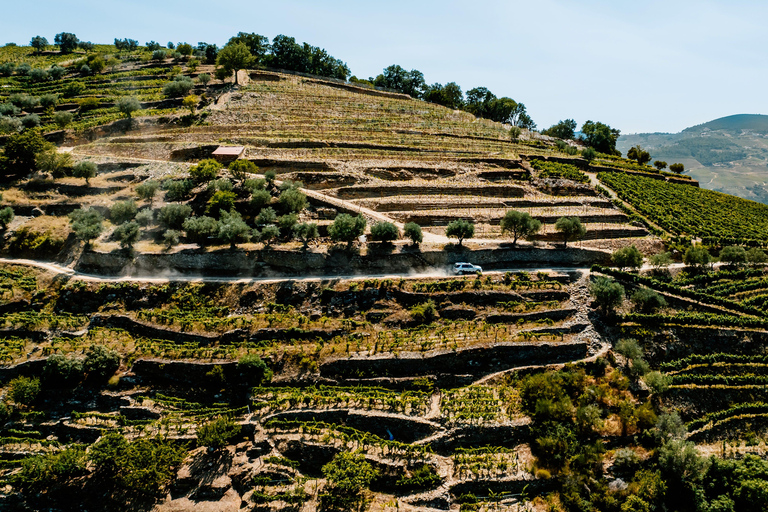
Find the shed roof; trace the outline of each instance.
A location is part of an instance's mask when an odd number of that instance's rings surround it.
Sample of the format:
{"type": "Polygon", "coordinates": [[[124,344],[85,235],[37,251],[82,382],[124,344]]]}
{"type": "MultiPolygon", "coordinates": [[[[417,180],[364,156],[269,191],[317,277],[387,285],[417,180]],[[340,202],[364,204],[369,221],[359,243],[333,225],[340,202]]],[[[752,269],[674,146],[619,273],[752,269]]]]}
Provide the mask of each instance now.
{"type": "Polygon", "coordinates": [[[238,156],[242,154],[245,150],[244,146],[220,146],[211,154],[214,156],[238,156]]]}

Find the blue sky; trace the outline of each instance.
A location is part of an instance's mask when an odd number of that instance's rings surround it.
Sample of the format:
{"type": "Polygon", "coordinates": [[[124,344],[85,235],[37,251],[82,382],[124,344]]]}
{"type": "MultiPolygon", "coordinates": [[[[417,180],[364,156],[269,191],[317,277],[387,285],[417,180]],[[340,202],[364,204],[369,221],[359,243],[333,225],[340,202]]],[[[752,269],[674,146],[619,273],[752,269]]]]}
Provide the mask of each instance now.
{"type": "Polygon", "coordinates": [[[545,128],[561,119],[572,118],[580,124],[589,119],[605,122],[625,133],[673,131],[735,113],[768,113],[768,51],[768,31],[763,27],[768,15],[768,2],[750,1],[535,0],[415,1],[390,0],[381,2],[282,0],[158,1],[136,0],[129,2],[83,0],[73,3],[43,0],[32,3],[6,1],[0,21],[0,44],[11,41],[25,45],[37,33],[52,41],[56,32],[75,32],[80,39],[103,43],[126,37],[144,41],[224,43],[239,31],[254,32],[271,37],[281,33],[323,48],[346,62],[357,77],[374,76],[393,63],[422,71],[429,83],[456,81],[464,91],[477,86],[486,86],[498,96],[508,96],[524,103],[539,128],[545,128]]]}

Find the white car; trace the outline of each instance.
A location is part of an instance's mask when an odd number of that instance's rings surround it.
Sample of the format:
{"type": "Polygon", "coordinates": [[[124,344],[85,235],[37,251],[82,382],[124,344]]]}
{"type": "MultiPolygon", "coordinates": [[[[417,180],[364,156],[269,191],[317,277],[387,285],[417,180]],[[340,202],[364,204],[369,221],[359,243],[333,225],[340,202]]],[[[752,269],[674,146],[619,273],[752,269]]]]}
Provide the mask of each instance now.
{"type": "Polygon", "coordinates": [[[482,273],[482,267],[465,262],[456,262],[452,270],[453,273],[458,275],[467,274],[474,274],[479,272],[482,273]]]}

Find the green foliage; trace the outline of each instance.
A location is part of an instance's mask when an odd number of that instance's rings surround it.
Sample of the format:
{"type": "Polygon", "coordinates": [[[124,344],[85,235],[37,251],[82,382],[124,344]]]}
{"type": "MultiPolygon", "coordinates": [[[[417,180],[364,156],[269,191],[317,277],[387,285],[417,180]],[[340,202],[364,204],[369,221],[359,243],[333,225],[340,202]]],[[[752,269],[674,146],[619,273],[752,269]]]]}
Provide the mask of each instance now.
{"type": "Polygon", "coordinates": [[[164,206],[159,210],[158,219],[161,224],[170,229],[181,229],[185,221],[192,214],[192,209],[189,205],[183,204],[174,204],[176,203],[164,206]]]}
{"type": "Polygon", "coordinates": [[[673,163],[675,164],[670,164],[669,167],[670,171],[671,171],[678,174],[682,174],[684,171],[684,165],[681,163],[673,163]]]}
{"type": "Polygon", "coordinates": [[[574,139],[574,133],[577,125],[574,119],[566,119],[558,122],[558,123],[543,131],[541,134],[565,140],[570,140],[574,139]]]}
{"type": "Polygon", "coordinates": [[[413,320],[420,324],[426,324],[434,322],[437,318],[437,309],[434,301],[430,300],[429,301],[413,306],[410,310],[410,315],[413,320]]]}
{"type": "Polygon", "coordinates": [[[705,461],[699,456],[694,443],[678,439],[671,439],[663,444],[658,451],[658,463],[663,475],[672,481],[683,482],[690,480],[698,476],[700,472],[705,466],[705,461]]]}
{"type": "Polygon", "coordinates": [[[666,267],[673,263],[672,257],[669,252],[663,252],[652,255],[649,259],[649,263],[657,270],[661,269],[662,267],[666,267]]]}
{"type": "Polygon", "coordinates": [[[744,247],[738,246],[726,246],[720,252],[719,260],[733,266],[737,266],[746,263],[747,259],[747,253],[744,247]]]}
{"type": "Polygon", "coordinates": [[[36,157],[40,153],[53,148],[52,144],[46,141],[38,131],[32,130],[28,130],[18,134],[13,134],[8,137],[3,148],[3,153],[4,159],[0,161],[6,169],[5,173],[26,173],[35,170],[36,157]]]}
{"type": "Polygon", "coordinates": [[[564,247],[566,246],[568,241],[576,241],[582,239],[586,234],[586,228],[582,226],[580,219],[577,217],[561,217],[556,220],[555,229],[562,234],[564,242],[564,247]]]}
{"type": "Polygon", "coordinates": [[[280,234],[279,227],[272,225],[266,225],[262,230],[258,239],[262,242],[267,246],[270,246],[272,242],[278,238],[280,234]]]}
{"type": "Polygon", "coordinates": [[[637,269],[641,267],[643,262],[643,255],[634,244],[628,247],[623,247],[617,250],[612,254],[611,258],[613,265],[622,269],[630,268],[637,269]]]}
{"type": "Polygon", "coordinates": [[[171,201],[180,201],[187,198],[194,187],[194,183],[190,180],[167,180],[163,182],[162,187],[166,192],[166,200],[171,201]]]}
{"type": "Polygon", "coordinates": [[[270,192],[262,188],[257,190],[253,191],[252,196],[250,202],[251,207],[257,210],[259,210],[271,203],[272,197],[270,192]]]}
{"type": "Polygon", "coordinates": [[[220,216],[222,211],[227,212],[234,209],[236,196],[235,192],[219,190],[214,193],[207,203],[206,209],[206,213],[212,214],[214,216],[220,216]]]}
{"type": "Polygon", "coordinates": [[[56,453],[50,453],[28,457],[22,463],[21,470],[12,479],[13,484],[23,490],[33,492],[49,491],[75,477],[82,476],[85,472],[86,457],[84,448],[80,446],[74,446],[56,453]]]}
{"type": "Polygon", "coordinates": [[[120,433],[110,432],[92,447],[89,453],[89,458],[94,465],[96,472],[101,474],[121,489],[137,495],[132,498],[152,498],[158,496],[173,479],[186,454],[186,448],[160,438],[141,438],[129,443],[120,433]]]}
{"type": "Polygon", "coordinates": [[[746,251],[746,259],[747,263],[754,265],[763,264],[768,262],[768,256],[762,249],[758,248],[751,248],[746,251]]]}
{"type": "Polygon", "coordinates": [[[393,223],[387,222],[378,222],[370,228],[370,236],[371,240],[381,242],[391,242],[397,240],[400,236],[399,230],[393,223]]]}
{"type": "Polygon", "coordinates": [[[668,389],[672,382],[672,378],[669,376],[657,371],[653,371],[646,374],[643,379],[648,387],[654,394],[659,395],[663,393],[668,389]]]}
{"type": "Polygon", "coordinates": [[[361,216],[352,216],[348,214],[339,214],[328,228],[328,233],[331,239],[336,242],[345,242],[350,246],[360,236],[365,232],[366,220],[361,216]]]}
{"type": "Polygon", "coordinates": [[[232,44],[228,44],[218,52],[216,63],[228,76],[241,69],[245,69],[252,65],[254,59],[246,45],[240,42],[232,44]]]}
{"type": "Polygon", "coordinates": [[[404,231],[403,233],[406,238],[410,239],[413,245],[419,244],[423,241],[423,237],[422,230],[420,226],[414,222],[409,222],[404,225],[404,231]]]}
{"type": "Polygon", "coordinates": [[[307,207],[307,199],[305,194],[296,188],[289,188],[281,193],[279,197],[279,202],[285,211],[298,213],[307,207]]]}
{"type": "Polygon", "coordinates": [[[242,219],[239,213],[234,210],[230,212],[222,211],[221,216],[218,235],[221,240],[226,243],[230,243],[231,248],[234,248],[238,242],[246,242],[250,240],[252,231],[242,219]]]}
{"type": "Polygon", "coordinates": [[[138,211],[135,201],[131,200],[124,201],[120,201],[115,203],[110,210],[110,219],[113,224],[117,225],[125,223],[134,219],[138,211]]]}
{"type": "Polygon", "coordinates": [[[598,152],[610,155],[619,154],[616,150],[616,143],[620,134],[620,130],[614,129],[607,125],[600,122],[586,121],[582,126],[581,131],[585,139],[586,144],[598,152]]]}
{"type": "Polygon", "coordinates": [[[589,163],[591,163],[597,156],[597,152],[592,148],[590,147],[583,150],[582,149],[581,156],[589,163]]]}
{"type": "Polygon", "coordinates": [[[37,169],[45,173],[49,173],[55,178],[60,178],[72,172],[73,161],[70,153],[59,153],[54,149],[50,149],[37,154],[36,159],[37,169]]]}
{"type": "Polygon", "coordinates": [[[266,182],[264,179],[258,179],[248,178],[243,183],[243,188],[251,193],[254,193],[258,191],[264,190],[266,182]]]}
{"type": "Polygon", "coordinates": [[[465,238],[470,238],[474,236],[475,226],[471,221],[460,219],[449,222],[446,228],[446,236],[450,238],[457,238],[458,240],[459,246],[461,246],[465,238]]]}
{"type": "Polygon", "coordinates": [[[133,113],[136,111],[141,110],[141,104],[137,98],[133,96],[127,97],[122,97],[117,101],[115,105],[119,112],[120,112],[126,116],[126,118],[131,118],[133,113]]]}
{"type": "Polygon", "coordinates": [[[144,208],[136,214],[135,220],[139,225],[145,227],[151,225],[154,221],[154,212],[149,208],[144,208]]]}
{"type": "Polygon", "coordinates": [[[173,98],[187,96],[194,86],[192,79],[183,75],[177,75],[170,81],[164,85],[162,91],[165,96],[173,98]]]}
{"type": "Polygon", "coordinates": [[[103,382],[109,379],[117,370],[120,364],[120,358],[118,352],[101,345],[91,345],[87,351],[83,366],[89,380],[97,382],[103,382]]]}
{"type": "Polygon", "coordinates": [[[329,486],[327,495],[323,495],[323,504],[331,508],[348,508],[361,501],[362,493],[379,474],[368,461],[367,462],[363,454],[344,451],[335,456],[333,460],[322,467],[323,476],[328,480],[329,486]]]}
{"type": "Polygon", "coordinates": [[[573,165],[556,162],[551,162],[543,160],[531,160],[532,167],[540,171],[539,175],[541,178],[562,179],[566,179],[582,183],[589,183],[589,177],[585,174],[577,167],[573,165]]]}
{"type": "Polygon", "coordinates": [[[624,289],[620,284],[609,278],[601,276],[596,278],[590,285],[590,291],[598,306],[602,308],[605,313],[609,313],[617,307],[621,305],[624,299],[625,294],[624,289]]]}
{"type": "Polygon", "coordinates": [[[136,186],[135,190],[139,198],[149,201],[151,203],[156,193],[160,186],[159,182],[155,180],[148,180],[136,186]]]}
{"type": "Polygon", "coordinates": [[[35,377],[30,377],[20,376],[11,380],[9,384],[9,396],[14,403],[25,406],[29,406],[34,403],[40,391],[40,380],[35,377]]]}
{"type": "Polygon", "coordinates": [[[644,150],[641,146],[637,145],[630,148],[627,152],[627,159],[631,160],[635,160],[640,165],[646,165],[651,160],[651,156],[649,152],[644,150]]]}
{"type": "Polygon", "coordinates": [[[241,426],[229,417],[220,416],[204,424],[197,428],[197,438],[198,446],[204,446],[215,449],[221,449],[230,444],[240,435],[241,430],[241,426]]]}
{"type": "Polygon", "coordinates": [[[275,223],[277,219],[277,215],[274,209],[270,207],[268,207],[261,210],[261,211],[256,219],[256,225],[262,226],[275,223]]]}
{"type": "Polygon", "coordinates": [[[267,170],[264,174],[266,181],[269,186],[273,186],[276,177],[276,173],[275,171],[270,169],[271,170],[267,170]]]}
{"type": "Polygon", "coordinates": [[[711,262],[712,258],[706,248],[700,245],[692,246],[687,249],[683,257],[683,261],[686,265],[698,267],[703,266],[711,262]]]}
{"type": "Polygon", "coordinates": [[[12,222],[15,217],[14,210],[10,207],[7,207],[0,209],[0,226],[3,229],[7,229],[8,225],[12,222]]]}
{"type": "Polygon", "coordinates": [[[665,307],[667,303],[663,296],[655,291],[648,288],[640,288],[632,294],[631,299],[636,309],[642,313],[650,314],[654,313],[659,309],[665,307]]]}
{"type": "Polygon", "coordinates": [[[206,183],[218,177],[219,172],[221,169],[221,164],[213,159],[201,160],[198,165],[192,167],[189,172],[191,177],[197,182],[206,183]]]}
{"type": "Polygon", "coordinates": [[[183,223],[183,228],[191,242],[197,243],[203,245],[209,242],[211,238],[217,238],[219,230],[219,222],[214,218],[206,216],[196,216],[187,218],[183,223]]]}
{"type": "Polygon", "coordinates": [[[73,176],[77,178],[84,178],[87,186],[90,179],[96,176],[97,172],[97,167],[95,163],[90,161],[81,161],[76,164],[73,169],[73,176]]]}
{"type": "Polygon", "coordinates": [[[120,225],[114,230],[113,236],[119,243],[122,248],[127,249],[131,249],[136,242],[140,239],[141,232],[139,224],[135,221],[131,221],[120,225]]]}
{"type": "Polygon", "coordinates": [[[53,354],[47,359],[42,376],[43,381],[47,387],[57,387],[70,388],[75,386],[81,382],[84,376],[84,360],[73,355],[53,354]]]}
{"type": "Polygon", "coordinates": [[[69,214],[71,228],[78,239],[85,241],[87,246],[93,240],[99,237],[103,230],[102,217],[96,210],[90,209],[79,209],[69,214]]]}
{"type": "Polygon", "coordinates": [[[228,168],[232,177],[242,183],[249,174],[256,174],[259,169],[254,163],[248,160],[239,159],[229,164],[228,168]]]}
{"type": "Polygon", "coordinates": [[[281,235],[284,239],[288,239],[292,238],[293,234],[293,229],[298,222],[298,215],[294,213],[290,213],[285,215],[280,216],[277,220],[277,225],[280,231],[281,235]]]}
{"type": "Polygon", "coordinates": [[[262,359],[257,354],[247,354],[239,358],[237,367],[240,374],[245,381],[250,385],[260,386],[271,381],[273,375],[272,371],[262,359]]]}
{"type": "Polygon", "coordinates": [[[302,223],[296,224],[293,228],[294,235],[302,241],[304,249],[307,248],[310,241],[319,237],[318,227],[316,223],[302,223]]]}
{"type": "Polygon", "coordinates": [[[501,220],[500,224],[503,233],[510,233],[513,237],[513,246],[519,238],[527,239],[538,233],[541,227],[541,222],[533,218],[526,212],[522,212],[511,210],[506,212],[505,216],[501,220]]]}
{"type": "Polygon", "coordinates": [[[59,128],[63,129],[67,127],[71,123],[73,119],[73,114],[69,112],[64,111],[60,111],[55,113],[53,119],[54,123],[58,125],[59,128]]]}
{"type": "Polygon", "coordinates": [[[655,168],[659,171],[660,171],[666,168],[667,167],[667,163],[666,161],[662,161],[656,160],[653,164],[655,168]]]}

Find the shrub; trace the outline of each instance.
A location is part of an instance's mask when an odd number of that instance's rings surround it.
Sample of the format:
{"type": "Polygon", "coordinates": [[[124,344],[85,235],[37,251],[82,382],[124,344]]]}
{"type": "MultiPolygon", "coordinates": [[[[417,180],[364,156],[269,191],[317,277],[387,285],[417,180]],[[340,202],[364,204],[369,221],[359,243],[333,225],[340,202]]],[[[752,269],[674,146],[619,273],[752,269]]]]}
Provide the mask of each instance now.
{"type": "Polygon", "coordinates": [[[231,210],[234,208],[236,196],[233,192],[220,190],[215,192],[208,202],[206,208],[206,213],[208,213],[219,217],[222,211],[226,212],[231,210]]]}
{"type": "Polygon", "coordinates": [[[264,173],[264,174],[266,181],[269,186],[273,186],[276,176],[276,172],[273,170],[269,170],[264,173]]]}
{"type": "Polygon", "coordinates": [[[322,496],[324,507],[330,508],[355,509],[354,504],[362,500],[362,492],[379,474],[362,454],[343,451],[334,456],[331,461],[322,467],[322,473],[329,483],[328,494],[322,496]]]}
{"type": "Polygon", "coordinates": [[[166,230],[163,234],[163,241],[167,249],[169,249],[179,244],[180,240],[181,232],[176,230],[166,230]]]}
{"type": "Polygon", "coordinates": [[[23,460],[20,471],[13,476],[12,482],[20,488],[32,492],[49,491],[75,477],[85,474],[86,467],[85,449],[81,446],[74,446],[55,453],[48,453],[40,455],[34,455],[23,460]]]}
{"type": "Polygon", "coordinates": [[[651,289],[647,288],[641,288],[632,294],[631,299],[636,309],[643,313],[649,314],[654,313],[659,309],[665,307],[667,303],[663,296],[651,289]]]}
{"type": "Polygon", "coordinates": [[[117,225],[122,224],[131,220],[135,217],[138,211],[135,201],[131,200],[127,200],[115,203],[110,210],[110,219],[113,224],[117,225]]]}
{"type": "Polygon", "coordinates": [[[388,222],[378,222],[371,227],[370,232],[370,237],[373,241],[384,242],[391,242],[398,239],[400,235],[399,229],[392,223],[388,222]]]}
{"type": "Polygon", "coordinates": [[[740,246],[726,246],[720,252],[720,261],[732,266],[738,266],[747,262],[747,254],[745,248],[740,246]]]}
{"type": "Polygon", "coordinates": [[[191,242],[203,245],[209,242],[209,240],[218,236],[219,228],[219,222],[214,218],[206,216],[194,216],[186,219],[182,226],[188,237],[191,242]]]}
{"type": "Polygon", "coordinates": [[[72,172],[73,162],[71,154],[67,153],[59,153],[54,149],[50,149],[37,154],[36,161],[37,169],[45,173],[49,173],[55,178],[60,178],[72,172]]]}
{"type": "Polygon", "coordinates": [[[20,112],[19,108],[10,103],[0,103],[0,115],[5,116],[17,116],[20,112]]]}
{"type": "Polygon", "coordinates": [[[450,238],[457,238],[460,247],[462,244],[464,239],[473,237],[475,229],[474,224],[469,221],[459,219],[461,220],[454,220],[447,225],[446,232],[446,236],[450,238]]]}
{"type": "Polygon", "coordinates": [[[22,126],[20,121],[16,118],[8,117],[4,116],[0,116],[0,133],[14,133],[18,132],[22,130],[22,126]]]}
{"type": "Polygon", "coordinates": [[[9,96],[8,101],[22,110],[28,110],[34,108],[39,102],[39,98],[23,93],[17,93],[9,96]]]}
{"type": "Polygon", "coordinates": [[[613,467],[614,472],[626,477],[632,477],[641,466],[641,460],[634,450],[627,448],[623,448],[616,451],[614,458],[613,467]]]}
{"type": "Polygon", "coordinates": [[[601,276],[595,279],[590,286],[590,291],[599,307],[600,306],[606,314],[622,304],[625,294],[624,289],[620,284],[609,278],[601,276]]]}
{"type": "Polygon", "coordinates": [[[289,188],[281,193],[279,197],[279,202],[285,211],[298,213],[307,207],[307,199],[305,194],[296,188],[289,188]]]}
{"type": "Polygon", "coordinates": [[[135,219],[137,223],[141,226],[145,227],[151,225],[154,221],[154,212],[149,208],[144,208],[137,213],[135,219]]]}
{"type": "Polygon", "coordinates": [[[151,204],[154,197],[156,193],[160,186],[158,181],[154,180],[147,180],[137,186],[135,190],[140,199],[148,200],[151,204]]]}
{"type": "Polygon", "coordinates": [[[638,250],[634,244],[628,247],[624,247],[617,250],[613,253],[611,257],[613,265],[621,269],[630,268],[636,269],[641,267],[643,262],[643,254],[638,250]]]}
{"type": "Polygon", "coordinates": [[[253,191],[250,203],[251,207],[257,210],[261,209],[265,206],[271,203],[272,197],[269,191],[262,189],[253,191]]]}
{"type": "Polygon", "coordinates": [[[28,129],[33,128],[40,126],[40,119],[39,115],[35,114],[29,114],[21,118],[21,123],[23,127],[28,129]]]}
{"type": "Polygon", "coordinates": [[[231,192],[233,189],[233,185],[230,179],[224,178],[218,178],[218,179],[211,181],[208,186],[209,190],[231,192]]]}
{"type": "Polygon", "coordinates": [[[65,76],[67,71],[66,68],[57,65],[53,65],[48,71],[50,76],[53,80],[59,80],[65,76]]]}
{"type": "Polygon", "coordinates": [[[754,265],[763,264],[768,261],[768,257],[764,251],[758,248],[750,248],[746,253],[746,259],[747,263],[754,265]]]}
{"type": "Polygon", "coordinates": [[[616,352],[622,355],[628,359],[634,359],[642,357],[643,351],[637,340],[633,339],[622,339],[617,342],[615,348],[616,352]]]}
{"type": "Polygon", "coordinates": [[[697,267],[705,265],[711,262],[712,258],[706,248],[699,245],[688,248],[684,254],[683,259],[684,263],[689,266],[695,266],[697,267]]]}
{"type": "Polygon", "coordinates": [[[220,449],[230,444],[241,433],[241,426],[232,419],[227,417],[220,416],[198,427],[196,434],[197,436],[198,446],[205,446],[214,449],[220,449]]]}
{"type": "Polygon", "coordinates": [[[275,210],[270,207],[266,207],[268,208],[263,208],[256,219],[256,224],[260,226],[271,224],[276,222],[277,216],[275,210]]]}
{"type": "Polygon", "coordinates": [[[188,205],[175,203],[173,204],[169,204],[160,208],[158,216],[159,222],[164,226],[171,229],[182,229],[184,222],[192,214],[192,208],[188,205]]]}
{"type": "Polygon", "coordinates": [[[211,79],[211,75],[207,73],[201,73],[197,78],[200,84],[204,86],[204,87],[209,83],[211,79]]]}
{"type": "Polygon", "coordinates": [[[162,188],[166,191],[166,200],[171,201],[179,201],[187,198],[195,185],[189,180],[167,180],[163,182],[162,188]]]}
{"type": "Polygon", "coordinates": [[[653,371],[646,374],[643,379],[648,387],[653,393],[658,395],[666,391],[672,383],[672,377],[657,371],[653,371]]]}
{"type": "Polygon", "coordinates": [[[54,107],[58,102],[59,98],[57,94],[45,94],[40,97],[39,103],[44,109],[48,109],[54,107]]]}
{"type": "Polygon", "coordinates": [[[97,175],[97,168],[96,164],[90,161],[81,161],[76,164],[73,169],[73,176],[77,178],[84,178],[87,186],[89,184],[89,180],[97,175]]]}
{"type": "Polygon", "coordinates": [[[242,183],[249,174],[254,174],[258,172],[258,167],[252,162],[248,160],[239,159],[229,164],[228,168],[232,177],[242,183]]]}
{"type": "Polygon", "coordinates": [[[264,361],[257,354],[247,354],[239,358],[237,367],[241,376],[248,385],[258,386],[271,381],[273,373],[264,361]]]}
{"type": "Polygon", "coordinates": [[[54,122],[58,125],[59,128],[63,129],[71,123],[73,119],[72,113],[64,111],[59,111],[54,114],[53,118],[54,122]]]}
{"type": "Polygon", "coordinates": [[[349,246],[360,236],[365,232],[366,220],[361,216],[352,216],[348,214],[339,214],[328,228],[328,234],[333,241],[342,242],[346,242],[349,246]]]}
{"type": "Polygon", "coordinates": [[[168,54],[165,50],[159,49],[157,49],[153,51],[152,56],[152,60],[159,61],[164,60],[167,58],[168,54]]]}
{"type": "Polygon", "coordinates": [[[206,183],[218,177],[218,175],[222,165],[214,159],[207,159],[202,161],[197,165],[192,167],[189,172],[191,177],[198,182],[206,183]]]}
{"type": "Polygon", "coordinates": [[[139,224],[133,221],[119,225],[115,230],[113,235],[123,249],[131,249],[133,246],[140,238],[141,233],[139,224]]]}
{"type": "Polygon", "coordinates": [[[193,89],[194,85],[191,78],[181,75],[177,75],[173,80],[165,84],[162,90],[164,95],[168,97],[182,97],[188,95],[191,90],[193,89]]]}
{"type": "Polygon", "coordinates": [[[132,118],[132,113],[141,109],[141,105],[139,101],[136,97],[121,97],[116,103],[116,109],[123,114],[128,118],[132,118]]]}
{"type": "Polygon", "coordinates": [[[35,170],[36,158],[38,154],[47,150],[53,148],[52,144],[46,141],[38,131],[32,130],[10,135],[6,140],[3,150],[3,154],[5,162],[4,166],[10,171],[18,173],[25,173],[35,170]]]}
{"type": "Polygon", "coordinates": [[[423,240],[423,236],[421,228],[419,225],[413,222],[405,223],[404,230],[404,236],[410,239],[413,245],[420,244],[423,240]]]}
{"type": "Polygon", "coordinates": [[[36,399],[40,391],[40,379],[33,377],[20,376],[11,380],[9,384],[9,396],[14,403],[25,406],[31,405],[36,399]]]}
{"type": "Polygon", "coordinates": [[[228,243],[234,249],[238,242],[246,242],[250,240],[252,231],[242,219],[239,213],[233,210],[231,212],[221,211],[221,217],[218,236],[222,241],[228,243]]]}
{"type": "Polygon", "coordinates": [[[673,261],[670,252],[663,252],[661,253],[655,254],[650,257],[649,262],[653,267],[657,270],[670,265],[673,261]]]}
{"type": "Polygon", "coordinates": [[[258,179],[248,178],[243,183],[243,187],[251,193],[255,193],[257,191],[264,190],[266,182],[262,179],[258,179]]]}
{"type": "Polygon", "coordinates": [[[62,95],[67,98],[71,98],[82,94],[86,91],[86,86],[81,82],[71,82],[63,87],[62,91],[62,95]]]}
{"type": "Polygon", "coordinates": [[[7,207],[0,209],[0,226],[3,229],[7,229],[8,225],[12,222],[15,217],[13,209],[10,207],[7,207]]]}
{"type": "Polygon", "coordinates": [[[100,382],[104,382],[110,378],[118,369],[120,365],[120,358],[118,352],[101,345],[91,345],[87,351],[83,366],[89,380],[100,382]]]}
{"type": "Polygon", "coordinates": [[[434,301],[430,300],[429,301],[413,306],[410,311],[411,318],[415,321],[422,324],[425,323],[432,323],[437,317],[437,310],[434,301]]]}
{"type": "Polygon", "coordinates": [[[266,225],[262,230],[259,237],[260,241],[264,243],[266,246],[270,246],[273,241],[279,237],[280,232],[278,226],[270,225],[266,225]]]}
{"type": "Polygon", "coordinates": [[[67,388],[74,387],[82,381],[84,374],[84,370],[83,359],[75,357],[71,354],[67,356],[60,354],[53,354],[47,359],[42,375],[43,382],[50,387],[62,387],[67,388]]]}
{"type": "Polygon", "coordinates": [[[102,218],[100,214],[95,210],[82,208],[71,213],[69,217],[72,229],[78,239],[85,241],[87,246],[93,240],[99,237],[103,229],[102,218]]]}

